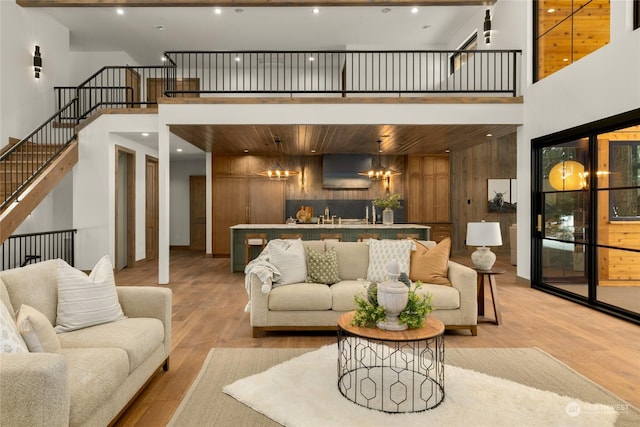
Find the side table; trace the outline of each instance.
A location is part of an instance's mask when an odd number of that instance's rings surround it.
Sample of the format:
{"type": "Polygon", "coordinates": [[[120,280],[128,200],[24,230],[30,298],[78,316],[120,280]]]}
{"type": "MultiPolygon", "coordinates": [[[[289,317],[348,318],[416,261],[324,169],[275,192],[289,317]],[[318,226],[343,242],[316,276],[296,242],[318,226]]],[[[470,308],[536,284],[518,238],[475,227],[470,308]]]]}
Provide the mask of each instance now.
{"type": "Polygon", "coordinates": [[[497,268],[493,268],[489,270],[482,270],[475,268],[474,269],[477,273],[477,293],[478,316],[484,316],[485,312],[485,283],[489,284],[492,300],[492,302],[495,318],[488,321],[497,325],[501,324],[501,318],[496,283],[496,275],[504,274],[506,270],[497,268]]]}
{"type": "Polygon", "coordinates": [[[434,408],[442,402],[445,396],[444,385],[444,326],[441,321],[429,315],[423,327],[401,331],[387,331],[376,328],[353,327],[350,322],[355,312],[351,311],[342,315],[338,320],[338,388],[342,395],[349,400],[364,407],[390,413],[419,412],[434,408]]]}

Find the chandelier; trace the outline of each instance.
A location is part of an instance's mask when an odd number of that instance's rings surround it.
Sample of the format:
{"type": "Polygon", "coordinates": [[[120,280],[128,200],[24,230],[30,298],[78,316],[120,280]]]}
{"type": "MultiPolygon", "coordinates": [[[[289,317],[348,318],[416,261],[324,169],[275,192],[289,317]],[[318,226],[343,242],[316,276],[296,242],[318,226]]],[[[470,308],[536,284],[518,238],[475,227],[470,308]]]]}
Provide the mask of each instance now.
{"type": "Polygon", "coordinates": [[[358,172],[358,175],[368,176],[372,180],[388,179],[392,176],[400,175],[401,173],[390,168],[382,164],[381,153],[381,140],[377,140],[378,146],[378,154],[377,161],[373,164],[371,169],[364,171],[358,172]]]}
{"type": "Polygon", "coordinates": [[[284,155],[281,150],[281,141],[278,136],[273,137],[273,141],[276,146],[278,154],[278,158],[275,163],[271,165],[265,170],[257,173],[261,176],[267,177],[272,180],[280,181],[281,180],[287,180],[291,176],[299,175],[299,171],[294,170],[287,167],[284,161],[284,155]]]}

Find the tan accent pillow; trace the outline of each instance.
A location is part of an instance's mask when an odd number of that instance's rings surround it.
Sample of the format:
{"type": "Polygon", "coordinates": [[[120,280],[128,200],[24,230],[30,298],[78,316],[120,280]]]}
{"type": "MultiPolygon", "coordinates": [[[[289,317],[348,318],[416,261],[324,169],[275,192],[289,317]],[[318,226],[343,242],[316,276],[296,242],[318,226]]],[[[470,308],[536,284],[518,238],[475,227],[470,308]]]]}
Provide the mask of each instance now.
{"type": "Polygon", "coordinates": [[[416,250],[411,253],[410,266],[410,279],[413,281],[420,281],[424,283],[452,286],[448,278],[448,262],[450,254],[451,240],[447,237],[440,242],[433,248],[429,249],[418,241],[415,240],[416,250]]]}
{"type": "Polygon", "coordinates": [[[35,352],[58,353],[62,350],[55,331],[52,325],[45,315],[34,308],[27,305],[23,304],[19,310],[16,323],[19,331],[28,347],[30,352],[35,352]]]}

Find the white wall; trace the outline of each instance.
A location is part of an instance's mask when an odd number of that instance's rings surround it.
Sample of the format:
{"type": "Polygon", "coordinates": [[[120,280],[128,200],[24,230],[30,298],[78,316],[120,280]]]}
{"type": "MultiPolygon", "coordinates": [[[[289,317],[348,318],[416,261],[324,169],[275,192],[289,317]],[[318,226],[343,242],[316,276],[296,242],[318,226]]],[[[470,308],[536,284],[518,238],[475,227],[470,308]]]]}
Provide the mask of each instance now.
{"type": "Polygon", "coordinates": [[[70,64],[70,81],[72,86],[77,86],[99,70],[105,66],[140,65],[129,56],[126,52],[118,51],[111,51],[109,52],[71,52],[69,56],[70,64]]]}
{"type": "MultiPolygon", "coordinates": [[[[530,279],[531,255],[530,247],[531,223],[530,213],[531,203],[530,159],[532,139],[635,109],[640,108],[640,31],[631,31],[631,3],[620,0],[611,0],[611,43],[607,45],[561,70],[532,85],[530,81],[525,91],[525,125],[518,135],[518,242],[523,242],[518,244],[518,275],[530,279]]],[[[532,41],[529,32],[529,46],[532,41]]]]}
{"type": "MultiPolygon", "coordinates": [[[[170,192],[171,196],[170,211],[170,246],[188,246],[190,243],[190,188],[189,177],[192,175],[206,175],[206,167],[205,154],[203,153],[200,159],[176,160],[172,160],[170,166],[170,192]]],[[[171,135],[172,138],[177,136],[171,135]]]]}
{"type": "Polygon", "coordinates": [[[6,145],[9,137],[24,138],[54,112],[54,102],[53,85],[68,85],[69,65],[69,31],[54,20],[44,15],[36,8],[21,8],[13,1],[0,1],[0,50],[2,57],[0,64],[0,146],[6,145]],[[34,79],[33,54],[36,45],[40,46],[43,62],[42,72],[39,79],[34,79]]]}
{"type": "Polygon", "coordinates": [[[140,144],[113,132],[153,132],[157,130],[157,116],[147,114],[129,115],[103,115],[79,132],[79,160],[73,170],[73,212],[74,226],[78,231],[76,238],[76,267],[83,269],[91,269],[99,258],[106,254],[115,260],[115,144],[120,145],[135,151],[136,166],[136,200],[135,204],[136,240],[135,260],[139,260],[145,258],[145,155],[158,157],[157,148],[140,144]]]}

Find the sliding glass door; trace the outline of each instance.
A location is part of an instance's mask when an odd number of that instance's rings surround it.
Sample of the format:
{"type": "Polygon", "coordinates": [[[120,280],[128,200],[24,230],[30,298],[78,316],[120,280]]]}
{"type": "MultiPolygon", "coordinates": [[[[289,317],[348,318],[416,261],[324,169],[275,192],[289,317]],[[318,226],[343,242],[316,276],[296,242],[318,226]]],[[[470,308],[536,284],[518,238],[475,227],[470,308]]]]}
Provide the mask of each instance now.
{"type": "Polygon", "coordinates": [[[640,321],[640,116],[636,113],[585,126],[535,140],[533,144],[533,164],[534,181],[533,201],[532,286],[634,321],[640,321]]]}

